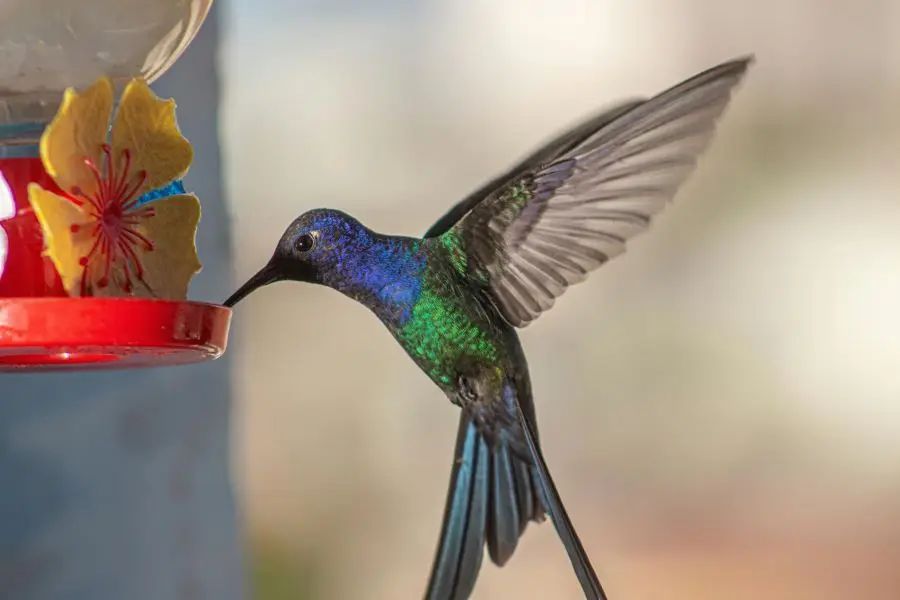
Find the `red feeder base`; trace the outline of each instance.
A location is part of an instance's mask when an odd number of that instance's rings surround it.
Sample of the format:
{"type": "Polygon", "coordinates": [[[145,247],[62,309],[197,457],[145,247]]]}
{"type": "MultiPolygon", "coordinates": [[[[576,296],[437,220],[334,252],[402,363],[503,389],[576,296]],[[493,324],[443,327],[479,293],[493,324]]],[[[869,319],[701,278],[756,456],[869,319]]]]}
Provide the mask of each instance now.
{"type": "Polygon", "coordinates": [[[183,365],[216,359],[225,351],[231,316],[230,309],[212,304],[139,299],[77,298],[0,298],[0,371],[29,372],[33,371],[123,369],[183,365]]]}

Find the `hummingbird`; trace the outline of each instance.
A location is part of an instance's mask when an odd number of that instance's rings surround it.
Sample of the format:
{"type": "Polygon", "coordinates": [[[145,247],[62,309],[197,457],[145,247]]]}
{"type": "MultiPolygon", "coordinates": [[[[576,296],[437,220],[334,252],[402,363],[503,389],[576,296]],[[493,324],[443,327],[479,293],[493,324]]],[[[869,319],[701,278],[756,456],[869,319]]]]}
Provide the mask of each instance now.
{"type": "Polygon", "coordinates": [[[421,238],[376,233],[348,214],[332,209],[313,209],[296,218],[283,233],[270,260],[223,304],[230,308],[257,289],[280,280],[326,285],[369,308],[419,367],[461,412],[440,536],[424,599],[429,600],[465,600],[471,596],[482,564],[485,545],[492,562],[501,567],[511,558],[529,522],[542,522],[549,514],[588,600],[606,600],[606,594],[564,506],[541,450],[527,362],[517,331],[547,312],[568,288],[625,250],[627,241],[649,228],[652,219],[671,201],[711,142],[720,118],[754,58],[747,56],[712,67],[653,97],[620,102],[569,129],[451,207],[421,238]]]}

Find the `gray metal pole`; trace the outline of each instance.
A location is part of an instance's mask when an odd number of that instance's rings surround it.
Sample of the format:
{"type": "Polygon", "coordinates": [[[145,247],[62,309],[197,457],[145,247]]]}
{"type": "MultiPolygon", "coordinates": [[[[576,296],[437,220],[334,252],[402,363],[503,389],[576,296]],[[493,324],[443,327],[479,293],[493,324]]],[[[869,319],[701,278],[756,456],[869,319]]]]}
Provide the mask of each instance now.
{"type": "MultiPolygon", "coordinates": [[[[245,585],[234,498],[229,473],[230,362],[227,356],[213,363],[191,367],[93,374],[0,375],[0,600],[244,600],[245,585]]],[[[184,185],[199,195],[204,211],[197,242],[204,269],[192,285],[191,298],[220,301],[227,295],[231,273],[228,218],[222,191],[217,130],[218,98],[217,50],[220,12],[215,6],[193,45],[155,88],[161,96],[176,98],[181,129],[195,147],[196,159],[184,185]]]]}

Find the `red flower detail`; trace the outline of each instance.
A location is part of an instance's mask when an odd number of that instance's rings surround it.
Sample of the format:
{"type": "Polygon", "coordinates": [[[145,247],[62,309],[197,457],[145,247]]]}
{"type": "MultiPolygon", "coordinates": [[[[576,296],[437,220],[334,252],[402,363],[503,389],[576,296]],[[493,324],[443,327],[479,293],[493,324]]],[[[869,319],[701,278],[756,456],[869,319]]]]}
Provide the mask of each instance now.
{"type": "Polygon", "coordinates": [[[142,244],[146,251],[154,251],[154,243],[138,231],[137,226],[141,219],[154,216],[155,211],[152,206],[138,205],[139,197],[138,192],[143,188],[147,175],[145,171],[131,172],[131,153],[129,149],[121,150],[121,168],[117,169],[110,145],[105,143],[102,147],[107,171],[105,176],[91,158],[85,158],[83,162],[95,176],[96,192],[88,195],[78,188],[72,189],[69,199],[83,210],[90,219],[86,222],[73,224],[70,229],[74,233],[87,228],[94,241],[87,255],[81,257],[79,263],[84,270],[81,282],[81,295],[88,295],[88,269],[99,265],[104,269],[103,275],[97,282],[97,287],[104,288],[108,286],[113,265],[120,262],[126,267],[122,270],[125,280],[121,286],[126,293],[132,292],[131,272],[143,283],[144,268],[134,247],[142,244]]]}

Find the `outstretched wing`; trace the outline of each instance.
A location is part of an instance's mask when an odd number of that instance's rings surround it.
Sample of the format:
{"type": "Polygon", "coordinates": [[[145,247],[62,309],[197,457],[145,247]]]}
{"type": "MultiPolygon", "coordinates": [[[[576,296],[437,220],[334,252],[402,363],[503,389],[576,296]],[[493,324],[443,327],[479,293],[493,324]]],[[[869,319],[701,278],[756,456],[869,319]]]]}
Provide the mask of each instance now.
{"type": "Polygon", "coordinates": [[[525,326],[551,307],[570,285],[583,280],[587,274],[624,251],[627,240],[649,228],[651,218],[663,209],[696,166],[697,159],[708,146],[733,91],[742,78],[753,58],[743,58],[711,68],[648,100],[634,104],[608,119],[596,118],[595,128],[586,129],[590,121],[536,153],[527,161],[475,194],[453,209],[459,213],[459,221],[440,235],[444,244],[454,252],[454,263],[475,281],[485,285],[501,314],[512,326],[525,326]]]}
{"type": "Polygon", "coordinates": [[[543,145],[508,171],[493,179],[461,200],[446,213],[422,236],[426,238],[438,237],[452,228],[457,222],[482,201],[496,191],[506,186],[517,178],[528,172],[539,168],[580,144],[591,135],[624,113],[642,103],[644,99],[634,99],[621,102],[585,120],[543,145]]]}

